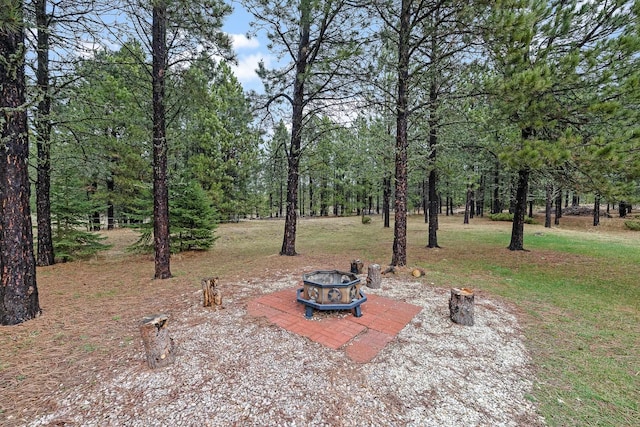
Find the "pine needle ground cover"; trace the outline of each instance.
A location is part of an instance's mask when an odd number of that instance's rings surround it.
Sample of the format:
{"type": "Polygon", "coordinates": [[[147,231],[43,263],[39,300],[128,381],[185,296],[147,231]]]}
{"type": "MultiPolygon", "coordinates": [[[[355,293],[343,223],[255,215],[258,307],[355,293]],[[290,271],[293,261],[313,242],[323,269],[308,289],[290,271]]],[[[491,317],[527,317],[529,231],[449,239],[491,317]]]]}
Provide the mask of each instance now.
{"type": "MultiPolygon", "coordinates": [[[[622,220],[607,217],[597,229],[589,225],[590,218],[562,218],[560,228],[545,229],[540,225],[526,225],[525,252],[507,251],[511,224],[476,217],[466,226],[460,216],[440,217],[439,241],[442,249],[426,249],[427,226],[420,216],[409,217],[408,267],[423,267],[427,274],[420,279],[425,286],[474,288],[479,296],[498,297],[517,307],[536,371],[535,386],[531,397],[550,426],[632,426],[640,417],[638,405],[640,384],[640,289],[636,281],[640,275],[640,235],[625,228],[622,220]]],[[[278,220],[245,221],[220,225],[214,246],[209,251],[184,253],[172,257],[173,279],[153,280],[153,259],[147,255],[133,255],[124,249],[138,238],[131,230],[116,230],[103,233],[111,249],[90,260],[66,263],[38,269],[38,282],[44,316],[16,327],[0,327],[0,425],[22,425],[54,405],[52,397],[64,390],[104,381],[140,343],[136,327],[143,316],[164,309],[168,299],[178,311],[190,302],[180,296],[200,291],[200,278],[215,275],[223,282],[259,290],[260,282],[313,269],[328,268],[348,269],[352,259],[358,258],[367,263],[389,264],[394,230],[382,228],[381,218],[373,216],[371,224],[362,224],[361,217],[300,219],[297,244],[298,257],[278,256],[284,223],[278,220]]],[[[395,276],[410,275],[410,270],[399,270],[395,276]]]]}

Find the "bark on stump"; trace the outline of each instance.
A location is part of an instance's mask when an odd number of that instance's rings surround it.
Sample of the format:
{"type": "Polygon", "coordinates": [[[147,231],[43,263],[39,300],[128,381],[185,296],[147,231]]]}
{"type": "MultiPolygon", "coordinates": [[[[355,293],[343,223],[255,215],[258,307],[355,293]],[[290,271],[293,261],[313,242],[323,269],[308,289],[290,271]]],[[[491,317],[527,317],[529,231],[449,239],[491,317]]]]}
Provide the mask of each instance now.
{"type": "Polygon", "coordinates": [[[201,282],[203,293],[203,307],[208,307],[212,306],[217,307],[222,305],[222,296],[220,291],[217,286],[218,277],[210,277],[208,278],[203,278],[201,282]]]}
{"type": "Polygon", "coordinates": [[[356,259],[351,262],[351,267],[350,272],[356,274],[362,274],[363,270],[363,263],[360,259],[356,259]]]}
{"type": "Polygon", "coordinates": [[[459,288],[451,288],[451,296],[449,301],[450,317],[453,322],[463,325],[470,326],[474,326],[474,295],[472,290],[465,288],[457,289],[459,288]]]}
{"type": "Polygon", "coordinates": [[[380,265],[376,264],[372,264],[368,266],[368,270],[366,282],[368,287],[374,289],[379,289],[381,286],[381,269],[380,265]]]}
{"type": "Polygon", "coordinates": [[[145,349],[147,364],[152,369],[164,367],[172,364],[175,360],[175,348],[173,340],[169,335],[167,328],[168,315],[164,314],[156,314],[144,317],[140,325],[140,331],[145,349]]]}

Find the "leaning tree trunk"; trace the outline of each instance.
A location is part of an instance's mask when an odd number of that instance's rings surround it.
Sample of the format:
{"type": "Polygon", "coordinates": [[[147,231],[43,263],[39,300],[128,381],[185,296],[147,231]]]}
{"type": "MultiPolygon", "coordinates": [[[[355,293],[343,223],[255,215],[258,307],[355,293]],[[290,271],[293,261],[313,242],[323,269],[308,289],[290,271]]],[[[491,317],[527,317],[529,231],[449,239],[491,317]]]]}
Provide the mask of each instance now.
{"type": "Polygon", "coordinates": [[[170,264],[170,245],[167,166],[167,149],[164,96],[165,90],[165,77],[167,60],[166,29],[167,15],[165,2],[160,1],[155,3],[153,10],[152,35],[153,67],[152,73],[153,107],[153,180],[154,204],[154,238],[155,260],[155,279],[165,279],[171,277],[170,264]]]}
{"type": "Polygon", "coordinates": [[[518,179],[516,197],[514,209],[514,214],[511,240],[508,249],[512,250],[524,250],[523,244],[524,236],[524,220],[527,209],[527,204],[528,182],[530,172],[528,168],[523,168],[518,173],[518,179]]]}
{"type": "Polygon", "coordinates": [[[292,128],[290,149],[288,155],[288,172],[286,213],[284,233],[280,255],[292,256],[296,255],[295,245],[296,239],[297,217],[296,211],[297,207],[299,168],[301,153],[301,144],[305,95],[304,91],[305,77],[307,71],[310,39],[310,3],[306,0],[301,2],[300,7],[301,16],[300,21],[300,32],[301,36],[296,59],[296,75],[294,83],[292,113],[292,128]]]}
{"type": "MultiPolygon", "coordinates": [[[[0,31],[0,142],[0,221],[0,324],[7,325],[17,324],[36,317],[40,312],[37,286],[30,205],[30,186],[28,164],[29,149],[27,119],[25,96],[26,89],[24,63],[24,30],[22,20],[0,31]]],[[[22,17],[22,10],[16,15],[22,17]]]]}
{"type": "Polygon", "coordinates": [[[407,190],[408,186],[407,169],[407,148],[408,96],[407,92],[409,75],[409,66],[410,52],[409,47],[410,37],[411,0],[402,0],[400,23],[400,29],[398,49],[398,79],[396,109],[397,107],[396,128],[395,187],[395,211],[394,232],[393,251],[391,265],[398,266],[406,266],[407,258],[406,250],[407,240],[406,232],[407,228],[407,190]]]}
{"type": "Polygon", "coordinates": [[[37,32],[37,70],[36,75],[37,85],[41,99],[37,106],[35,127],[36,131],[37,171],[36,184],[37,239],[37,264],[41,266],[51,265],[55,263],[51,223],[51,201],[50,197],[51,167],[50,149],[51,137],[51,123],[50,119],[51,101],[49,86],[49,24],[46,9],[46,0],[36,0],[35,5],[37,32]]]}

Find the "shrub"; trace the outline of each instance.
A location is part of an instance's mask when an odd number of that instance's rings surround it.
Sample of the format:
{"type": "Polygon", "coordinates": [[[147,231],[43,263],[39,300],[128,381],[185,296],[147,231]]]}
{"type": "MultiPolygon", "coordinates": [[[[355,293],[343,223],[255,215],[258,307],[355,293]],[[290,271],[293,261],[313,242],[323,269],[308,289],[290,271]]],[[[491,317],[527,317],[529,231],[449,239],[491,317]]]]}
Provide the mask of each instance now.
{"type": "Polygon", "coordinates": [[[627,228],[634,231],[640,231],[640,221],[638,220],[627,220],[629,221],[625,221],[624,223],[626,227],[627,228]]]}
{"type": "MultiPolygon", "coordinates": [[[[487,216],[493,221],[502,221],[513,222],[513,217],[515,216],[511,213],[505,212],[504,213],[490,214],[487,216]]],[[[536,222],[533,218],[526,216],[525,215],[524,222],[527,224],[536,224],[536,222]]]]}
{"type": "Polygon", "coordinates": [[[362,224],[367,224],[371,223],[371,217],[367,216],[362,216],[362,224]]]}

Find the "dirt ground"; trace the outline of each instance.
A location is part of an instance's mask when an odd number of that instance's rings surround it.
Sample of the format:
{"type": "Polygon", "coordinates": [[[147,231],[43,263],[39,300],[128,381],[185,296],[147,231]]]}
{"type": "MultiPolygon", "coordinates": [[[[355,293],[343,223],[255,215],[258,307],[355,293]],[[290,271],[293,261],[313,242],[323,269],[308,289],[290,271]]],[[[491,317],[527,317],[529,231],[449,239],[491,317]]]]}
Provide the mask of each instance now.
{"type": "MultiPolygon", "coordinates": [[[[109,377],[109,372],[130,365],[133,353],[138,354],[140,346],[138,328],[141,318],[146,315],[167,310],[167,301],[173,301],[168,314],[187,312],[194,301],[186,297],[200,290],[199,278],[211,275],[214,269],[223,281],[245,284],[245,293],[238,298],[240,304],[260,294],[259,282],[279,280],[285,274],[302,271],[310,265],[344,265],[344,254],[326,253],[295,257],[281,257],[275,254],[269,256],[243,257],[222,245],[209,252],[179,254],[172,259],[173,278],[161,281],[153,279],[153,258],[148,255],[132,255],[124,249],[137,238],[131,230],[118,229],[103,233],[113,248],[88,261],[60,264],[38,269],[38,286],[43,315],[22,325],[0,328],[0,425],[27,425],[38,417],[58,410],[58,399],[70,390],[81,391],[95,386],[98,371],[103,378],[109,377]],[[225,269],[212,268],[223,259],[225,263],[225,269]]],[[[246,232],[241,224],[222,227],[218,232],[220,239],[233,239],[236,234],[246,232]]],[[[562,219],[565,227],[584,228],[590,219],[567,217],[562,219]]],[[[61,421],[54,425],[75,425],[61,421]]]]}

